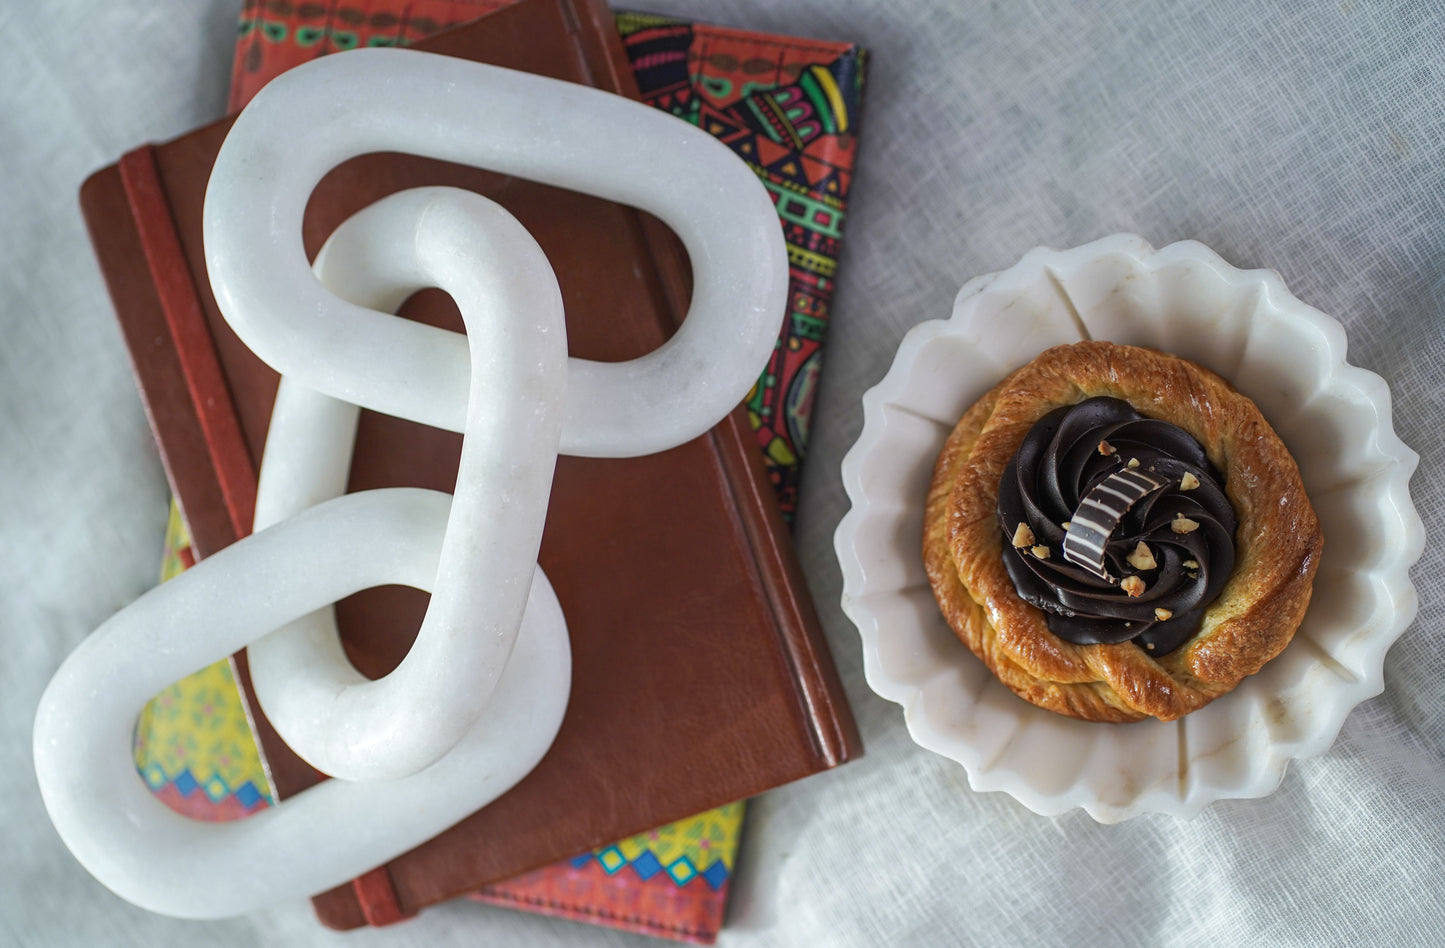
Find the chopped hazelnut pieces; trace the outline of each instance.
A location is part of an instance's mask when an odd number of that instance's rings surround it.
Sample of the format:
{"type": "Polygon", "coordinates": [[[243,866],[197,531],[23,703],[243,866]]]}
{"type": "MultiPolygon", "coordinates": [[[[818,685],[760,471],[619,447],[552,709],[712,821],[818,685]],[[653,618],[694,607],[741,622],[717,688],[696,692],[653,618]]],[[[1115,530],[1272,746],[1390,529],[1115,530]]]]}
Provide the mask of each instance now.
{"type": "Polygon", "coordinates": [[[1179,534],[1185,534],[1193,532],[1199,528],[1200,524],[1193,520],[1186,517],[1181,513],[1176,515],[1175,519],[1170,524],[1172,532],[1179,534]]]}
{"type": "Polygon", "coordinates": [[[1061,523],[1061,528],[1067,531],[1071,528],[1071,521],[1065,521],[1061,523]]]}
{"type": "Polygon", "coordinates": [[[1173,617],[1173,613],[1169,610],[1164,608],[1155,608],[1155,616],[1158,621],[1167,621],[1173,617]]]}
{"type": "Polygon", "coordinates": [[[1196,570],[1200,568],[1199,562],[1193,559],[1190,559],[1183,562],[1182,566],[1186,569],[1196,570]]]}
{"type": "Polygon", "coordinates": [[[1031,548],[1032,554],[1037,558],[1044,560],[1049,559],[1050,555],[1050,550],[1048,546],[1044,545],[1037,545],[1031,548]]]}
{"type": "Polygon", "coordinates": [[[1130,469],[1136,469],[1140,467],[1140,463],[1137,458],[1131,458],[1126,465],[1130,469]]]}
{"type": "Polygon", "coordinates": [[[1012,538],[1012,545],[1016,548],[1022,548],[1034,545],[1035,541],[1035,537],[1029,526],[1025,522],[1020,522],[1017,526],[1012,538]]]}
{"type": "Polygon", "coordinates": [[[1181,477],[1180,488],[1181,491],[1188,491],[1196,489],[1200,486],[1200,481],[1193,473],[1187,472],[1181,477]]]}
{"type": "Polygon", "coordinates": [[[1128,563],[1135,568],[1141,570],[1151,570],[1157,568],[1157,562],[1152,552],[1144,542],[1140,541],[1134,550],[1126,558],[1128,563]]]}
{"type": "Polygon", "coordinates": [[[1137,597],[1142,595],[1146,587],[1144,582],[1139,576],[1129,576],[1122,580],[1120,585],[1129,597],[1137,597]]]}
{"type": "Polygon", "coordinates": [[[1117,449],[1116,449],[1106,441],[1101,440],[1098,445],[1098,452],[1102,455],[1107,456],[1111,456],[1117,453],[1117,449]]]}
{"type": "Polygon", "coordinates": [[[1146,643],[1146,648],[1151,651],[1155,649],[1155,643],[1151,642],[1146,643]]]}

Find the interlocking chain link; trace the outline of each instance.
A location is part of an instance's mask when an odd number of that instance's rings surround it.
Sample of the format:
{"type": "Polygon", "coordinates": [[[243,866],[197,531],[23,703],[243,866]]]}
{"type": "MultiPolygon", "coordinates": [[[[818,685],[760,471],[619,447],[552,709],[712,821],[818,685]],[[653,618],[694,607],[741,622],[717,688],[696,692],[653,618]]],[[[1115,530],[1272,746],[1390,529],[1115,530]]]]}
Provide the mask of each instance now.
{"type": "Polygon", "coordinates": [[[324,57],[276,79],[239,117],[216,162],[204,210],[207,260],[217,301],[241,339],[282,375],[259,482],[255,533],[139,599],[99,628],[64,663],[44,695],[35,726],[36,767],[47,808],[66,845],[101,882],[136,904],[171,915],[218,918],[331,887],[418,844],[503,793],[540,761],[561,723],[571,682],[565,620],[536,559],[556,455],[629,456],[670,448],[704,432],[741,400],[767,360],[786,301],[786,256],[771,202],[748,168],[706,133],[652,109],[593,89],[414,51],[375,49],[324,57]],[[353,155],[398,150],[470,164],[631,204],[670,223],[688,249],[694,273],[693,306],[669,342],[631,362],[606,364],[566,358],[560,292],[540,247],[504,209],[472,193],[432,187],[394,194],[343,223],[310,269],[301,246],[301,219],[309,193],[328,170],[353,155]],[[343,780],[327,781],[239,824],[196,824],[152,798],[129,762],[130,731],[144,701],[167,684],[248,644],[257,694],[273,723],[300,756],[343,780]],[[343,494],[360,407],[464,433],[456,494],[401,488],[343,494]],[[418,639],[398,669],[374,683],[361,678],[340,650],[331,605],[353,591],[384,584],[408,584],[433,593],[418,639]],[[405,297],[421,287],[442,287],[458,302],[468,334],[451,333],[392,316],[405,297]]]}

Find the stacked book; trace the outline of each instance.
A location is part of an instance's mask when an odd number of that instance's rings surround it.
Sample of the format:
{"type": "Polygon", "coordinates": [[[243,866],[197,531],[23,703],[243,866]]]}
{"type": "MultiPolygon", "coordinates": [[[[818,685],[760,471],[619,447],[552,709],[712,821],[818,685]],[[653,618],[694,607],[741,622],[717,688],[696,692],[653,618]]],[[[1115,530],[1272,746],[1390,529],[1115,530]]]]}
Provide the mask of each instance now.
{"type": "MultiPolygon", "coordinates": [[[[278,72],[318,55],[369,45],[406,45],[588,84],[645,101],[712,132],[751,165],[775,201],[788,246],[792,290],[773,357],[745,404],[709,434],[658,456],[618,460],[559,458],[540,559],[566,613],[574,658],[572,698],[556,743],[535,771],[504,796],[435,839],[313,902],[323,923],[340,928],[389,923],[455,895],[688,940],[711,942],[720,923],[746,797],[843,762],[860,753],[858,739],[787,535],[817,380],[854,157],[864,54],[855,46],[771,37],[609,9],[594,0],[335,0],[313,3],[248,0],[242,14],[231,100],[236,109],[278,72]]],[[[256,474],[278,377],[233,336],[211,298],[201,245],[201,205],[212,162],[230,123],[224,119],[168,143],[138,149],[86,181],[81,201],[177,501],[166,568],[172,573],[249,533],[256,474]]],[[[353,159],[323,179],[308,206],[303,239],[311,254],[344,218],[389,192],[441,183],[485,193],[519,217],[546,251],[564,293],[571,355],[605,361],[634,358],[664,342],[686,313],[689,290],[687,257],[666,227],[635,209],[472,168],[390,153],[353,159]]],[[[250,696],[243,653],[170,688],[150,705],[137,731],[137,766],[152,789],[172,806],[197,818],[236,819],[325,779],[285,747],[250,696]]],[[[405,485],[451,490],[460,436],[364,412],[349,488],[405,485]]],[[[336,605],[348,657],[367,676],[383,676],[403,658],[427,605],[424,593],[390,587],[365,591],[336,605]]],[[[400,315],[460,331],[460,317],[444,294],[424,291],[407,302],[400,315]]]]}

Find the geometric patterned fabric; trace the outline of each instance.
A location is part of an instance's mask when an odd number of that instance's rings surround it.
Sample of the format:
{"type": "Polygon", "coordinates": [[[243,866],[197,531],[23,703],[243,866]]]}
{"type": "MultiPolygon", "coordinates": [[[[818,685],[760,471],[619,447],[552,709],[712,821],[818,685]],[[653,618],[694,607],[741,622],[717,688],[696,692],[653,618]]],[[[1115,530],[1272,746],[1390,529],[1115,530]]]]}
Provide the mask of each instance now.
{"type": "Polygon", "coordinates": [[[785,324],[766,369],[745,401],[770,478],[787,519],[793,514],[822,358],[822,345],[832,302],[846,206],[856,153],[856,135],[866,55],[854,45],[817,43],[719,28],[650,14],[618,12],[616,22],[645,102],[708,131],[748,164],[773,199],[783,230],[789,263],[789,300],[785,324]]]}
{"type": "Polygon", "coordinates": [[[578,869],[595,860],[609,875],[629,866],[643,882],[662,872],[680,887],[698,878],[717,892],[729,876],[734,855],[733,843],[739,834],[744,807],[740,802],[723,806],[693,819],[676,822],[665,827],[632,837],[613,845],[574,858],[570,863],[578,869]]]}
{"type": "MultiPolygon", "coordinates": [[[[147,704],[136,726],[134,752],[136,766],[152,792],[193,818],[212,820],[238,818],[271,804],[274,798],[235,681],[229,658],[214,664],[168,687],[147,704]]],[[[189,540],[175,503],[170,509],[161,579],[166,581],[190,566],[189,540]]]]}

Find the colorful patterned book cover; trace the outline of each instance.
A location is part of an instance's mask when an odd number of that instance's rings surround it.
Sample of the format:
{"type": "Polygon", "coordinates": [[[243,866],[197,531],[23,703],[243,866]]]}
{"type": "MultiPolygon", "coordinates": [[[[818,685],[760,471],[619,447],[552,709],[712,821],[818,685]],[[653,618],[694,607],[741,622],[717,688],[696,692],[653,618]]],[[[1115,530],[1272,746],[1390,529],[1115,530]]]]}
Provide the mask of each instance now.
{"type": "MultiPolygon", "coordinates": [[[[865,53],[856,46],[756,34],[638,13],[619,12],[616,22],[644,100],[711,132],[749,163],[774,198],[787,241],[790,269],[789,311],[769,365],[748,397],[749,414],[784,514],[792,518],[819,371],[853,166],[865,53]]],[[[737,802],[482,889],[476,900],[686,941],[711,944],[721,925],[745,807],[737,802]]],[[[151,701],[137,727],[135,764],[157,796],[178,811],[203,820],[235,820],[273,803],[273,797],[229,663],[220,662],[173,686],[151,701]]],[[[363,46],[404,45],[507,5],[505,0],[245,0],[232,81],[231,108],[237,111],[272,77],[293,66],[326,53],[363,46]]],[[[163,579],[191,565],[183,525],[172,508],[163,579]]]]}

